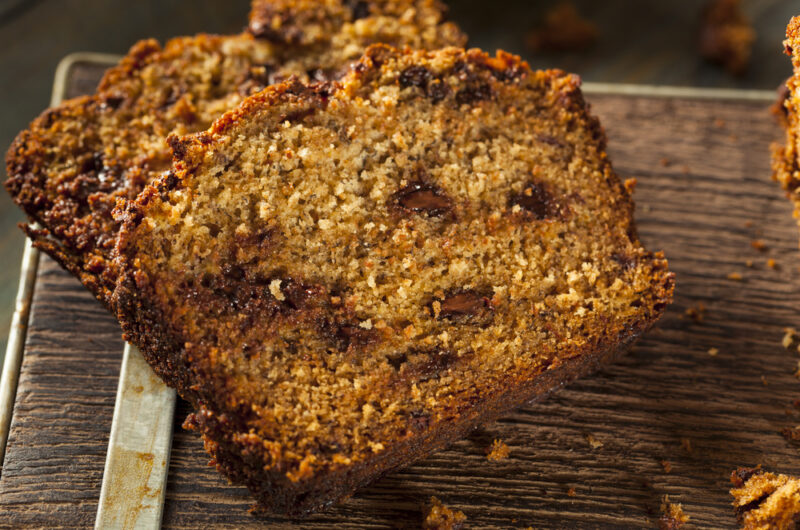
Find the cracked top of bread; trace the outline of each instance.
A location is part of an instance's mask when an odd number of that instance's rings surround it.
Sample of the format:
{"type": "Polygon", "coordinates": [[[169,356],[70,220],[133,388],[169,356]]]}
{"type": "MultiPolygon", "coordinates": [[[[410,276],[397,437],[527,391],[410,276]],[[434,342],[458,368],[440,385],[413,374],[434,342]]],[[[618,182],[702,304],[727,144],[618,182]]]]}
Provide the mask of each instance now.
{"type": "Polygon", "coordinates": [[[108,305],[116,276],[110,264],[118,226],[110,215],[117,199],[132,200],[144,186],[170,167],[171,154],[165,140],[171,134],[180,135],[205,130],[219,115],[237,106],[248,95],[293,75],[303,80],[335,78],[346,72],[350,62],[357,60],[370,43],[386,42],[423,48],[463,45],[466,39],[453,24],[443,22],[438,4],[425,0],[388,1],[378,0],[357,2],[357,9],[344,0],[311,1],[303,0],[255,1],[253,19],[266,10],[284,21],[282,28],[288,31],[292,21],[316,20],[326,31],[311,42],[306,39],[258,39],[247,33],[233,36],[202,35],[172,39],[162,47],[153,39],[137,43],[118,65],[108,71],[93,96],[74,99],[46,111],[15,139],[6,157],[8,179],[5,186],[17,204],[27,213],[30,223],[23,227],[39,248],[46,251],[83,282],[102,301],[108,305]]]}
{"type": "Polygon", "coordinates": [[[781,113],[781,121],[786,129],[786,145],[775,145],[773,151],[772,166],[775,179],[779,182],[795,205],[795,217],[800,225],[800,15],[792,19],[787,27],[785,44],[785,52],[791,57],[794,74],[786,81],[786,90],[777,104],[781,113]]]}
{"type": "Polygon", "coordinates": [[[551,388],[564,382],[561,365],[598,363],[599,355],[626,344],[651,325],[671,301],[674,279],[662,255],[646,251],[634,230],[632,199],[607,160],[603,130],[584,104],[577,77],[558,71],[533,71],[517,57],[501,52],[493,57],[477,50],[403,51],[375,45],[341,82],[313,84],[287,83],[256,93],[201,134],[171,139],[176,161],[172,173],[150,186],[118,217],[125,223],[118,241],[120,279],[114,299],[127,338],[140,347],[157,372],[195,404],[205,418],[207,442],[235,458],[227,473],[257,491],[260,479],[273,496],[284,487],[302,488],[356,465],[381,473],[402,446],[422,454],[435,443],[430,433],[459,429],[474,417],[496,414],[532,398],[536,384],[551,388]],[[506,399],[517,388],[529,389],[506,399]]]}

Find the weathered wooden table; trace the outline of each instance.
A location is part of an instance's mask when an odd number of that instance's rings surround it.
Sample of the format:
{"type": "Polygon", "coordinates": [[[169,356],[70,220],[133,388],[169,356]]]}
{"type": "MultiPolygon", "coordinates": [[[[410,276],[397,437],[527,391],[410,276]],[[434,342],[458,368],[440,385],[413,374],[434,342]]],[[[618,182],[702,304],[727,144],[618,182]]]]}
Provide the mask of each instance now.
{"type": "MultiPolygon", "coordinates": [[[[433,495],[467,514],[470,527],[637,527],[654,525],[663,494],[680,503],[696,527],[731,527],[736,524],[730,504],[728,475],[736,466],[761,464],[771,470],[800,474],[799,445],[782,437],[780,430],[800,424],[800,411],[792,402],[800,396],[800,381],[794,377],[800,355],[781,346],[785,326],[800,325],[800,260],[798,234],[789,203],[770,178],[768,147],[781,133],[768,111],[768,93],[655,92],[649,89],[593,86],[588,98],[608,130],[612,159],[622,178],[637,177],[637,220],[647,246],[665,251],[678,278],[676,299],[657,329],[644,338],[622,361],[559,392],[542,403],[530,405],[404,471],[386,477],[329,512],[298,523],[284,518],[256,519],[246,513],[251,501],[244,488],[230,486],[209,466],[199,438],[179,428],[188,407],[178,404],[163,522],[165,527],[301,526],[305,528],[414,527],[421,522],[420,504],[433,495]],[[487,461],[484,450],[497,437],[512,447],[509,459],[495,463],[487,461]],[[707,309],[701,322],[685,317],[685,310],[703,304],[707,309]],[[750,245],[757,238],[767,246],[762,252],[750,245]],[[742,281],[728,279],[730,273],[740,273],[742,281]],[[765,265],[770,257],[778,263],[774,269],[765,265]]],[[[0,479],[0,527],[92,526],[95,518],[123,345],[117,323],[78,283],[45,256],[39,263],[11,432],[0,479]]],[[[103,69],[81,61],[68,72],[67,96],[90,91],[103,69]]]]}

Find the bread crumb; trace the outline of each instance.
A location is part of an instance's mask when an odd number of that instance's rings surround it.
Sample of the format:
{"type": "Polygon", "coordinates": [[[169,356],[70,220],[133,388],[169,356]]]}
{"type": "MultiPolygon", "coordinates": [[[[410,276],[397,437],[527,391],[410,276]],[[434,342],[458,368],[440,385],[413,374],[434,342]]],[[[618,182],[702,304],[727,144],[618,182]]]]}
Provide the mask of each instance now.
{"type": "Polygon", "coordinates": [[[734,281],[742,281],[743,279],[742,275],[739,273],[734,272],[727,275],[727,279],[734,281]]]}
{"type": "Polygon", "coordinates": [[[766,251],[767,247],[763,240],[755,239],[757,240],[752,240],[750,244],[755,249],[759,251],[766,251]]]}
{"type": "Polygon", "coordinates": [[[719,349],[715,347],[713,347],[708,350],[708,354],[713,357],[718,355],[719,351],[719,349]]]}
{"type": "Polygon", "coordinates": [[[761,379],[763,386],[768,386],[767,380],[765,375],[763,375],[762,374],[761,379]]]}
{"type": "Polygon", "coordinates": [[[492,444],[488,451],[487,459],[491,461],[497,461],[505,459],[509,456],[510,452],[509,446],[499,439],[495,439],[492,444]]]}
{"type": "Polygon", "coordinates": [[[280,288],[281,284],[281,280],[275,279],[270,282],[269,287],[270,292],[274,296],[276,300],[280,301],[284,301],[285,297],[282,292],[280,288]]]}
{"type": "Polygon", "coordinates": [[[667,158],[666,157],[662,157],[659,162],[662,167],[668,167],[671,165],[671,161],[667,158]]]}
{"type": "Polygon", "coordinates": [[[567,496],[571,497],[575,497],[576,495],[576,491],[574,487],[570,487],[567,491],[567,496]]]}
{"type": "Polygon", "coordinates": [[[767,267],[769,267],[771,269],[776,269],[777,267],[777,263],[775,259],[771,258],[770,257],[767,261],[767,267]]]}
{"type": "Polygon", "coordinates": [[[661,509],[662,515],[659,521],[659,528],[663,530],[675,530],[683,527],[691,518],[683,512],[682,505],[679,503],[672,503],[669,499],[669,495],[664,495],[661,505],[661,509]]]}
{"type": "Polygon", "coordinates": [[[795,341],[797,337],[797,330],[792,327],[783,328],[785,333],[783,337],[782,342],[783,347],[787,349],[791,348],[795,341]]]}
{"type": "Polygon", "coordinates": [[[780,432],[785,439],[789,441],[800,441],[800,425],[793,427],[787,427],[781,430],[780,432]]]}
{"type": "Polygon", "coordinates": [[[750,259],[749,259],[745,261],[745,265],[749,268],[753,268],[754,264],[754,261],[750,259]]]}
{"type": "Polygon", "coordinates": [[[672,470],[672,463],[666,460],[662,460],[661,463],[663,469],[665,473],[669,474],[672,470]]]}
{"type": "Polygon", "coordinates": [[[683,437],[685,438],[681,438],[681,445],[686,452],[691,453],[693,452],[691,441],[690,439],[683,437]]]}
{"type": "Polygon", "coordinates": [[[701,302],[694,306],[690,307],[685,310],[685,316],[697,323],[703,322],[706,312],[706,306],[701,302]]]}
{"type": "Polygon", "coordinates": [[[597,449],[603,447],[604,444],[600,441],[596,439],[593,435],[589,434],[585,435],[587,441],[591,447],[593,449],[597,449]]]}
{"type": "Polygon", "coordinates": [[[423,517],[422,528],[428,530],[456,530],[462,528],[467,518],[463,512],[459,511],[454,511],[447,507],[436,497],[432,496],[428,504],[423,506],[423,517]]]}

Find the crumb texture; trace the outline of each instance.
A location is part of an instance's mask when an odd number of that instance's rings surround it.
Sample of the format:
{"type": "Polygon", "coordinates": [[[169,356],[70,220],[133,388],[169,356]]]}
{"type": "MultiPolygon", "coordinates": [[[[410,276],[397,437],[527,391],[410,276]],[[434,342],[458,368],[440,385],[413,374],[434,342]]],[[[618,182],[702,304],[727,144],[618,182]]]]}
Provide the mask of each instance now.
{"type": "Polygon", "coordinates": [[[781,91],[777,105],[779,105],[781,121],[786,130],[786,143],[782,145],[775,145],[773,149],[772,165],[774,177],[781,185],[795,205],[795,218],[800,222],[800,53],[800,16],[793,18],[788,25],[784,44],[786,53],[792,58],[793,74],[785,83],[786,91],[781,91]]]}
{"type": "Polygon", "coordinates": [[[316,491],[327,483],[349,488],[467,432],[475,425],[582,373],[650,327],[671,300],[674,280],[663,257],[644,250],[633,227],[631,198],[607,161],[603,131],[586,109],[576,77],[557,71],[534,72],[516,56],[452,48],[430,53],[373,46],[343,82],[312,85],[288,83],[257,93],[202,134],[172,141],[177,161],[173,172],[147,188],[123,214],[125,225],[119,241],[120,280],[115,298],[127,337],[141,347],[158,372],[201,410],[194,420],[224,473],[249,485],[266,505],[291,501],[274,497],[278,491],[315,492],[302,498],[309,504],[334,493],[316,491]]]}
{"type": "Polygon", "coordinates": [[[800,479],[784,475],[769,473],[759,468],[740,468],[732,472],[731,481],[734,487],[730,492],[734,499],[733,506],[738,521],[743,528],[749,530],[788,530],[795,529],[800,521],[800,479]]]}
{"type": "Polygon", "coordinates": [[[302,37],[277,39],[257,38],[248,33],[230,36],[202,35],[172,39],[162,47],[152,39],[135,44],[119,65],[107,71],[94,96],[78,98],[46,111],[15,139],[7,155],[7,190],[32,221],[24,229],[34,241],[83,282],[99,298],[108,305],[116,276],[110,259],[119,227],[110,214],[117,200],[133,200],[143,187],[170,168],[171,152],[165,138],[206,130],[223,112],[235,108],[247,96],[293,75],[302,80],[322,80],[341,76],[370,43],[384,42],[430,49],[451,45],[464,45],[465,39],[454,24],[443,22],[442,5],[428,0],[350,1],[271,0],[254,2],[252,20],[257,20],[268,9],[273,25],[284,21],[278,30],[293,36],[301,23],[311,33],[302,37]]]}

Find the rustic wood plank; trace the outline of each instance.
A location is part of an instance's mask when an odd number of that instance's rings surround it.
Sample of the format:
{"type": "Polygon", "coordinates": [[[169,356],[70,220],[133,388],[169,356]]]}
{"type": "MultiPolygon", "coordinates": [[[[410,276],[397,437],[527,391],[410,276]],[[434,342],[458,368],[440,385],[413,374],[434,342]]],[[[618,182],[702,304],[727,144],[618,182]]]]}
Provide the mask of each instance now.
{"type": "MultiPolygon", "coordinates": [[[[420,504],[432,495],[465,512],[472,527],[612,527],[652,525],[663,494],[681,503],[697,527],[731,527],[734,523],[728,492],[728,475],[735,466],[759,464],[781,472],[800,473],[799,446],[782,438],[780,429],[800,424],[800,411],[793,407],[800,385],[793,374],[800,356],[780,346],[784,326],[800,325],[800,277],[797,232],[788,202],[770,178],[768,148],[780,132],[762,103],[594,95],[590,98],[608,130],[612,158],[622,178],[637,177],[637,217],[641,235],[651,248],[664,248],[678,277],[676,300],[657,329],[642,340],[627,357],[538,404],[529,405],[418,464],[384,478],[331,511],[300,523],[303,528],[352,528],[414,526],[421,521],[420,504]],[[511,448],[510,458],[493,464],[486,459],[485,450],[494,438],[502,438],[511,448]],[[682,318],[684,310],[701,302],[708,308],[703,323],[682,318]],[[762,239],[768,248],[762,253],[750,245],[752,239],[762,239]],[[726,278],[734,271],[744,276],[740,283],[726,278]],[[593,448],[587,438],[589,434],[604,445],[593,448]],[[768,257],[777,260],[778,269],[766,267],[768,257]],[[670,461],[673,471],[665,473],[661,460],[670,461]],[[720,349],[717,357],[707,354],[711,347],[720,349]]],[[[6,461],[0,480],[0,510],[6,523],[16,526],[90,525],[94,519],[122,349],[117,325],[79,285],[49,260],[43,260],[35,297],[26,354],[6,461]]],[[[282,518],[254,518],[246,513],[251,501],[244,488],[230,486],[209,466],[198,438],[179,427],[188,410],[183,402],[177,410],[164,521],[171,528],[271,526],[288,527],[298,523],[282,518]]]]}

